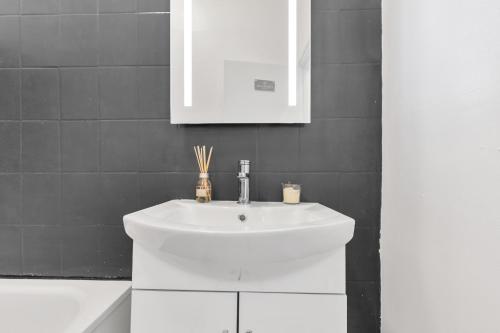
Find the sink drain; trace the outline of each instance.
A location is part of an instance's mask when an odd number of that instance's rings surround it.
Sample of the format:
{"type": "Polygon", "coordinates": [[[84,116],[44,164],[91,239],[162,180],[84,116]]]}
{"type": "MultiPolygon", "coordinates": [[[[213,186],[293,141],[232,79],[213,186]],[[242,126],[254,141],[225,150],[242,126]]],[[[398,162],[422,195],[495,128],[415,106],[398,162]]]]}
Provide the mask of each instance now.
{"type": "Polygon", "coordinates": [[[238,218],[241,222],[245,222],[247,218],[246,217],[244,214],[240,214],[239,216],[238,214],[238,218]]]}

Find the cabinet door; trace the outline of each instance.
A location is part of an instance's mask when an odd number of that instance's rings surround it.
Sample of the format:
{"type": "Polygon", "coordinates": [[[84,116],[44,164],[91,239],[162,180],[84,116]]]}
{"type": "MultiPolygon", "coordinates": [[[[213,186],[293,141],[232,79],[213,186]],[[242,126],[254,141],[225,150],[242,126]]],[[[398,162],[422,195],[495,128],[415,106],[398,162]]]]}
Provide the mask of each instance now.
{"type": "Polygon", "coordinates": [[[237,309],[237,293],[193,292],[155,291],[137,290],[132,290],[132,304],[131,333],[138,333],[227,333],[236,333],[237,309]]]}
{"type": "Polygon", "coordinates": [[[239,333],[346,333],[347,329],[346,295],[340,295],[286,294],[258,293],[240,293],[239,316],[239,333]]]}

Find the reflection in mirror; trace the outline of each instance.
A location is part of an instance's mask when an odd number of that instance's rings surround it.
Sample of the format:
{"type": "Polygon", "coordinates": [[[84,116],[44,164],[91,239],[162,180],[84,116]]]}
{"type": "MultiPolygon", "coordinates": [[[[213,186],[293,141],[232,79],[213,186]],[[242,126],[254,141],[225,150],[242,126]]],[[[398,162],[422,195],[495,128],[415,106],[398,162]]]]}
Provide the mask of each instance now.
{"type": "Polygon", "coordinates": [[[310,67],[311,58],[310,31],[311,19],[310,0],[171,0],[171,123],[310,123],[310,67]]]}

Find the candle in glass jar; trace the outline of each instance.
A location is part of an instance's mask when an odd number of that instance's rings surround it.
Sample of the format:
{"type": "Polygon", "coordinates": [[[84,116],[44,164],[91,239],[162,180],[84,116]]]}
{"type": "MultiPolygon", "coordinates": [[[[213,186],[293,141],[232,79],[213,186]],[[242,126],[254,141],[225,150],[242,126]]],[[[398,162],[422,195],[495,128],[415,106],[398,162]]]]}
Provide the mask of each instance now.
{"type": "Polygon", "coordinates": [[[301,190],[300,185],[294,184],[283,184],[283,202],[289,204],[296,204],[300,203],[300,192],[301,190]]]}

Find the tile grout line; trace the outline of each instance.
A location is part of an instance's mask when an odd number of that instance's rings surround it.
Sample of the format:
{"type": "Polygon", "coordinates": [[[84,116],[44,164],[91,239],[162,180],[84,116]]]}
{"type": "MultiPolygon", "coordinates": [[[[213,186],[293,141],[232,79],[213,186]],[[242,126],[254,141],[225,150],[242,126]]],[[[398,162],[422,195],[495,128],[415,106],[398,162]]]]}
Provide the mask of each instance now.
{"type": "MultiPolygon", "coordinates": [[[[38,172],[26,172],[23,174],[36,175],[56,175],[60,173],[64,175],[89,175],[104,174],[102,175],[111,174],[136,174],[140,175],[145,174],[185,174],[198,173],[195,171],[163,170],[143,171],[139,170],[140,171],[75,171],[53,172],[44,171],[38,172]]],[[[278,174],[289,175],[287,174],[320,175],[347,174],[357,174],[364,175],[368,174],[377,175],[381,174],[380,170],[371,170],[349,171],[272,171],[268,171],[258,170],[251,173],[261,175],[269,174],[268,175],[278,174]]],[[[215,174],[234,174],[233,172],[224,170],[216,170],[211,172],[215,174]]],[[[21,175],[21,172],[0,172],[0,175],[21,175]]]]}
{"type": "Polygon", "coordinates": [[[32,16],[84,16],[105,15],[107,16],[122,15],[168,15],[172,14],[168,11],[156,11],[148,12],[144,11],[144,12],[140,11],[122,12],[101,12],[100,13],[98,9],[96,12],[84,12],[78,13],[64,12],[60,11],[51,13],[10,13],[0,14],[0,17],[4,17],[23,16],[27,17],[32,16]]]}
{"type": "MultiPolygon", "coordinates": [[[[137,9],[133,11],[100,11],[98,7],[96,12],[63,12],[61,11],[57,13],[28,13],[22,15],[33,16],[38,15],[42,16],[61,15],[71,16],[75,16],[82,15],[80,16],[99,15],[139,15],[153,15],[157,14],[160,15],[171,14],[171,11],[143,11],[137,9]]],[[[11,14],[3,14],[6,15],[13,15],[11,14]]],[[[370,9],[365,9],[368,10],[370,9]]]]}
{"type": "MultiPolygon", "coordinates": [[[[19,138],[20,142],[19,165],[19,170],[20,174],[19,178],[20,194],[19,198],[20,202],[19,201],[20,216],[19,220],[20,226],[20,234],[21,238],[20,240],[21,270],[23,274],[25,270],[24,255],[24,233],[23,226],[25,221],[24,220],[24,176],[23,153],[23,131],[24,127],[22,110],[23,108],[23,84],[21,50],[19,50],[19,64],[20,68],[19,73],[19,87],[20,91],[19,96],[19,119],[20,133],[19,138]]],[[[21,34],[21,28],[19,23],[20,33],[21,34]]],[[[21,36],[20,34],[20,41],[21,44],[21,36]]]]}
{"type": "MultiPolygon", "coordinates": [[[[137,18],[136,23],[136,42],[135,47],[136,59],[135,57],[136,64],[133,69],[134,73],[135,91],[136,97],[135,106],[137,118],[139,118],[140,112],[139,108],[140,104],[139,83],[139,69],[138,69],[140,65],[136,65],[141,63],[139,55],[139,46],[140,42],[139,31],[139,17],[135,17],[137,18]]],[[[139,122],[135,120],[136,139],[137,149],[135,158],[136,160],[136,171],[140,169],[142,164],[140,148],[141,140],[140,135],[141,137],[139,122]]],[[[138,8],[138,1],[135,2],[136,8],[136,12],[138,8]]],[[[140,177],[136,176],[137,180],[140,177]]]]}
{"type": "MultiPolygon", "coordinates": [[[[100,38],[101,34],[101,29],[100,0],[96,1],[97,28],[97,65],[95,70],[97,77],[97,104],[99,121],[98,132],[98,162],[97,175],[99,179],[99,185],[102,186],[102,121],[101,98],[101,65],[102,59],[100,38]]],[[[97,253],[100,253],[101,249],[102,235],[99,234],[98,242],[98,246],[97,253]]]]}
{"type": "MultiPolygon", "coordinates": [[[[63,127],[62,118],[63,120],[62,111],[62,74],[61,69],[62,68],[58,67],[58,90],[59,96],[58,100],[59,112],[59,177],[59,191],[58,224],[60,233],[58,239],[58,246],[59,260],[58,271],[62,276],[63,270],[63,242],[62,238],[63,222],[63,167],[63,127]]],[[[60,50],[60,43],[62,43],[62,20],[60,14],[58,20],[58,35],[57,46],[60,50]]],[[[59,0],[58,3],[59,10],[59,14],[62,12],[62,4],[61,0],[59,0]]],[[[57,59],[57,63],[60,64],[60,54],[58,49],[57,59]]]]}
{"type": "MultiPolygon", "coordinates": [[[[62,103],[62,74],[61,69],[58,69],[58,98],[59,124],[58,128],[59,132],[59,189],[58,222],[57,224],[59,228],[60,236],[62,235],[63,225],[63,167],[63,142],[62,103]]],[[[62,274],[63,256],[63,242],[62,237],[58,237],[57,246],[58,244],[59,261],[58,270],[60,274],[62,274]]],[[[61,23],[59,19],[59,26],[61,30],[61,23]]]]}
{"type": "MultiPolygon", "coordinates": [[[[102,186],[102,133],[102,121],[101,98],[101,64],[102,58],[100,41],[98,37],[97,44],[97,65],[95,70],[97,78],[97,98],[98,118],[99,116],[98,125],[98,162],[97,175],[99,179],[99,185],[102,186]]],[[[97,24],[97,36],[101,36],[101,25],[100,4],[100,0],[96,0],[97,24]]],[[[101,250],[102,235],[99,234],[98,245],[97,253],[99,254],[101,250]]]]}
{"type": "MultiPolygon", "coordinates": [[[[107,64],[99,65],[91,65],[85,64],[87,65],[48,65],[28,66],[24,66],[23,69],[58,69],[56,68],[65,69],[81,69],[92,68],[109,69],[132,68],[144,67],[147,68],[170,68],[170,65],[162,64],[151,64],[129,65],[124,64],[114,65],[105,65],[107,64]]],[[[1,67],[0,70],[14,70],[19,69],[19,67],[1,67]]]]}
{"type": "MultiPolygon", "coordinates": [[[[86,15],[113,15],[134,14],[141,15],[164,14],[171,14],[171,10],[163,11],[141,11],[136,7],[136,11],[99,11],[99,2],[98,0],[96,12],[69,12],[63,11],[60,6],[60,1],[58,5],[59,8],[57,12],[41,13],[23,13],[21,4],[18,13],[10,13],[0,14],[0,17],[7,16],[13,16],[17,15],[28,16],[44,16],[65,15],[69,16],[86,15]]],[[[370,7],[368,8],[339,8],[335,9],[321,8],[311,8],[311,12],[323,12],[327,13],[338,12],[356,12],[379,11],[383,10],[379,7],[370,7]]]]}
{"type": "Polygon", "coordinates": [[[23,275],[25,271],[24,248],[24,232],[23,228],[24,220],[24,187],[23,144],[23,128],[22,99],[23,92],[22,85],[23,87],[22,68],[22,39],[21,8],[21,1],[19,1],[19,14],[17,17],[19,39],[18,42],[18,57],[19,101],[19,126],[20,130],[19,137],[19,144],[20,148],[19,157],[19,184],[20,188],[19,190],[20,194],[18,199],[19,203],[20,214],[18,222],[19,223],[20,241],[20,255],[21,257],[20,268],[23,275]]]}
{"type": "MultiPolygon", "coordinates": [[[[102,57],[101,52],[100,42],[97,41],[98,44],[97,49],[97,63],[98,65],[95,70],[95,74],[97,78],[97,97],[96,95],[97,100],[98,122],[98,165],[97,170],[100,177],[102,170],[102,121],[101,98],[101,60],[102,57]]],[[[97,33],[100,37],[101,29],[101,21],[99,13],[100,4],[100,0],[97,0],[96,3],[97,9],[96,7],[97,17],[97,33]]]]}
{"type": "MultiPolygon", "coordinates": [[[[89,64],[81,65],[40,65],[24,66],[23,69],[36,69],[59,68],[121,68],[140,67],[153,68],[157,67],[164,68],[170,68],[172,64],[168,64],[162,63],[163,64],[156,63],[158,64],[137,64],[133,65],[127,64],[109,64],[87,65],[89,64]]],[[[313,62],[311,67],[330,66],[342,66],[340,65],[349,66],[380,66],[381,62],[379,59],[375,61],[369,61],[347,62],[313,62]]],[[[19,69],[19,67],[2,67],[1,70],[10,69],[19,69]]]]}

